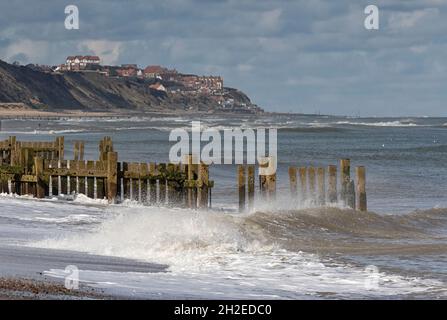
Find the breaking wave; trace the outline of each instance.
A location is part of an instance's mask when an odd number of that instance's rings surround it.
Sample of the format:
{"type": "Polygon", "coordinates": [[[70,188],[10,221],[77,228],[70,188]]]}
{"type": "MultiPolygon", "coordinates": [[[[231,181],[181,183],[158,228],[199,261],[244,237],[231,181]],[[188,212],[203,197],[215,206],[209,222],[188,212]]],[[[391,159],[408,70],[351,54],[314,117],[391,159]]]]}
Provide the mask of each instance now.
{"type": "Polygon", "coordinates": [[[112,206],[109,213],[111,217],[89,232],[41,241],[31,246],[79,251],[108,256],[114,256],[164,264],[169,267],[169,274],[138,275],[138,282],[143,280],[148,288],[158,286],[164,291],[167,285],[175,287],[175,292],[198,292],[197,284],[226,296],[245,298],[257,296],[274,298],[321,297],[359,297],[407,295],[413,296],[432,294],[437,297],[445,293],[444,284],[438,280],[424,279],[380,272],[381,285],[380,290],[372,291],[363,285],[370,275],[364,266],[357,266],[335,260],[325,253],[355,252],[359,250],[363,254],[386,253],[395,254],[429,252],[447,253],[445,241],[441,244],[422,245],[410,242],[415,238],[430,235],[425,228],[434,229],[447,224],[447,209],[437,209],[414,213],[399,217],[380,216],[374,213],[361,213],[338,208],[328,208],[273,212],[264,211],[241,215],[216,212],[193,212],[189,210],[133,206],[135,207],[112,206]],[[378,242],[377,238],[388,237],[386,242],[378,242]]]}
{"type": "Polygon", "coordinates": [[[364,122],[344,121],[339,121],[334,124],[341,125],[364,126],[385,127],[416,127],[421,126],[421,125],[413,123],[414,122],[404,121],[390,121],[370,122],[364,122]]]}
{"type": "Polygon", "coordinates": [[[405,215],[381,215],[370,212],[361,212],[337,208],[320,208],[271,212],[257,212],[244,215],[213,212],[192,212],[188,210],[147,207],[135,207],[131,208],[118,206],[111,209],[113,218],[104,222],[92,232],[71,238],[47,240],[39,244],[54,248],[86,251],[97,254],[116,256],[163,263],[176,267],[209,265],[209,259],[215,259],[220,253],[257,252],[284,250],[295,252],[323,253],[342,252],[396,253],[402,250],[416,254],[422,250],[447,254],[447,247],[436,231],[447,226],[447,209],[434,209],[426,211],[419,211],[405,215]],[[419,244],[421,239],[433,239],[433,243],[419,244]],[[388,241],[376,241],[383,238],[388,241]]]}

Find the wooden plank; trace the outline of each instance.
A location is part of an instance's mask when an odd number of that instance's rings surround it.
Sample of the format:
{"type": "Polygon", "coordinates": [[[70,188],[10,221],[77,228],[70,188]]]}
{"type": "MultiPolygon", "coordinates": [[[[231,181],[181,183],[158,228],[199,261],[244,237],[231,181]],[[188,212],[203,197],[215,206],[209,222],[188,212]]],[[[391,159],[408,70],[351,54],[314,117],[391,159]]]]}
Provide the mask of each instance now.
{"type": "Polygon", "coordinates": [[[356,167],[357,189],[357,209],[360,211],[367,211],[367,205],[366,184],[366,171],[364,166],[358,166],[360,167],[356,167]]]}
{"type": "MultiPolygon", "coordinates": [[[[167,182],[166,178],[162,175],[160,175],[158,180],[159,198],[159,204],[164,205],[166,204],[167,182]]],[[[166,164],[162,163],[163,164],[158,164],[158,169],[160,173],[165,173],[166,171],[166,164]]]]}
{"type": "Polygon", "coordinates": [[[88,197],[93,199],[94,197],[94,183],[95,171],[95,161],[93,161],[89,160],[88,162],[87,160],[87,169],[92,176],[87,177],[87,186],[88,190],[87,191],[87,195],[88,197]]]}
{"type": "Polygon", "coordinates": [[[340,160],[340,174],[341,192],[340,196],[341,200],[347,203],[348,191],[349,186],[350,182],[350,160],[348,159],[344,159],[340,160]]]}
{"type": "Polygon", "coordinates": [[[313,200],[315,200],[316,192],[316,172],[314,167],[308,167],[308,171],[309,189],[309,197],[313,200]]]}
{"type": "MultiPolygon", "coordinates": [[[[62,194],[67,195],[68,193],[67,180],[67,176],[60,176],[61,192],[62,194]]],[[[66,168],[67,170],[67,161],[65,160],[61,160],[61,168],[66,168]]]]}
{"type": "Polygon", "coordinates": [[[82,160],[83,162],[84,158],[84,148],[85,146],[83,141],[78,142],[80,143],[79,148],[79,160],[82,160]]]}
{"type": "Polygon", "coordinates": [[[238,172],[237,176],[238,190],[239,208],[239,212],[244,212],[246,209],[246,166],[244,165],[238,165],[238,172]]]}
{"type": "MultiPolygon", "coordinates": [[[[187,206],[190,208],[195,208],[197,204],[196,194],[195,189],[191,187],[187,187],[187,206]]],[[[188,182],[194,180],[193,162],[193,158],[191,154],[186,156],[186,160],[187,166],[186,165],[187,174],[187,178],[188,182]]]]}
{"type": "Polygon", "coordinates": [[[292,167],[289,167],[288,174],[289,174],[290,192],[292,199],[293,199],[296,197],[297,193],[297,171],[296,167],[292,167]]]}
{"type": "MultiPolygon", "coordinates": [[[[95,182],[96,186],[96,198],[99,199],[103,199],[106,197],[105,188],[105,179],[101,177],[96,176],[95,182]]],[[[107,163],[105,164],[101,161],[96,161],[95,166],[96,170],[104,170],[105,165],[107,165],[107,163]]]]}
{"type": "Polygon", "coordinates": [[[337,168],[335,165],[332,165],[328,166],[328,201],[331,203],[336,203],[337,201],[337,168]]]}
{"type": "Polygon", "coordinates": [[[140,176],[142,177],[140,180],[140,184],[141,202],[147,204],[148,202],[148,180],[147,178],[149,174],[149,167],[147,163],[140,163],[140,176]]]}
{"type": "Polygon", "coordinates": [[[325,204],[326,196],[325,176],[325,172],[324,168],[317,168],[317,179],[318,193],[317,202],[319,205],[323,205],[325,204]]]}
{"type": "Polygon", "coordinates": [[[154,163],[150,163],[149,166],[149,174],[151,175],[151,179],[149,181],[150,185],[149,186],[149,202],[153,204],[155,204],[157,201],[157,180],[154,178],[157,174],[157,165],[154,163]]]}
{"type": "Polygon", "coordinates": [[[126,178],[125,174],[129,171],[129,163],[125,162],[123,162],[123,192],[124,197],[123,195],[124,200],[130,199],[130,179],[126,178]]]}
{"type": "Polygon", "coordinates": [[[59,137],[59,138],[57,142],[58,156],[59,161],[60,160],[64,160],[65,148],[65,138],[66,137],[63,136],[59,137]]]}
{"type": "Polygon", "coordinates": [[[140,163],[131,163],[131,167],[132,179],[132,200],[135,201],[139,201],[139,197],[140,187],[139,183],[140,179],[140,163]]]}
{"type": "Polygon", "coordinates": [[[346,199],[347,197],[346,204],[347,206],[355,210],[356,206],[355,201],[356,201],[355,192],[355,185],[353,180],[350,180],[347,187],[347,194],[346,199]]]}
{"type": "Polygon", "coordinates": [[[203,163],[200,163],[199,166],[198,179],[198,183],[199,181],[200,185],[197,191],[198,193],[198,204],[199,208],[208,208],[208,201],[209,189],[208,185],[209,179],[209,166],[203,163]]]}
{"type": "Polygon", "coordinates": [[[74,160],[77,161],[79,160],[79,141],[75,141],[74,144],[74,148],[73,152],[74,156],[74,160]]]}
{"type": "MultiPolygon", "coordinates": [[[[86,179],[84,176],[80,175],[78,175],[78,185],[79,193],[82,194],[86,195],[86,179]]],[[[86,171],[86,165],[85,161],[82,160],[78,161],[78,168],[79,172],[86,171]]]]}
{"type": "Polygon", "coordinates": [[[305,167],[301,167],[297,170],[299,171],[300,185],[300,199],[301,201],[305,201],[307,199],[308,195],[307,175],[307,168],[305,167]]]}
{"type": "Polygon", "coordinates": [[[36,197],[39,198],[44,198],[45,196],[45,191],[46,185],[43,178],[43,174],[44,164],[43,159],[38,157],[34,157],[35,165],[35,170],[37,187],[36,190],[36,197]]]}
{"type": "Polygon", "coordinates": [[[253,165],[248,165],[248,169],[247,171],[248,177],[247,182],[248,186],[248,210],[252,210],[254,206],[255,185],[255,166],[253,165]]]}

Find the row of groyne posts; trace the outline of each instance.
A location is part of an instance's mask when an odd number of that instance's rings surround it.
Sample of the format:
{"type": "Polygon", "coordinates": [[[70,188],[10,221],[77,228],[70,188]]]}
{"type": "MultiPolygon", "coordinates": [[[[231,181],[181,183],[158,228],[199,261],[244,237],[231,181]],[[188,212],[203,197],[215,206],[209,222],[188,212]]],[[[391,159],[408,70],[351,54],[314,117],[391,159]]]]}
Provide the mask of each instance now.
{"type": "MultiPolygon", "coordinates": [[[[294,201],[298,200],[302,203],[317,206],[323,206],[333,204],[341,204],[360,211],[367,211],[366,180],[366,171],[364,166],[358,166],[355,168],[356,180],[351,179],[351,164],[350,159],[342,159],[340,162],[340,182],[338,185],[337,172],[338,169],[336,165],[330,165],[326,168],[320,167],[299,167],[291,166],[288,171],[290,187],[290,200],[294,201]]],[[[255,189],[255,165],[239,165],[237,177],[239,201],[239,211],[249,211],[254,207],[255,189]]],[[[259,187],[261,198],[265,199],[270,202],[275,201],[277,188],[276,184],[277,178],[275,159],[271,157],[260,159],[259,170],[259,187]]]]}
{"type": "Polygon", "coordinates": [[[168,163],[153,163],[119,162],[110,137],[106,137],[99,142],[99,160],[84,160],[84,141],[75,141],[73,150],[74,160],[64,160],[64,137],[57,137],[53,142],[25,142],[17,141],[15,136],[0,142],[0,192],[21,195],[28,195],[40,198],[76,194],[83,194],[94,199],[108,199],[110,203],[121,202],[127,200],[137,201],[146,204],[154,204],[178,206],[193,208],[206,208],[211,206],[211,191],[215,183],[209,180],[209,166],[202,163],[194,165],[192,156],[186,156],[183,162],[178,164],[168,163]]]}
{"type": "MultiPolygon", "coordinates": [[[[192,155],[186,156],[181,163],[157,163],[119,162],[110,137],[104,137],[99,144],[99,160],[84,160],[84,141],[74,141],[73,160],[65,160],[65,137],[58,137],[52,142],[29,142],[17,141],[16,137],[10,137],[4,141],[0,141],[0,192],[21,195],[28,195],[41,198],[77,194],[82,194],[94,199],[107,199],[111,203],[129,200],[147,204],[167,205],[191,208],[211,208],[213,182],[209,178],[209,165],[194,160],[192,155]]],[[[365,168],[361,166],[355,168],[356,181],[351,179],[351,165],[349,159],[342,159],[340,163],[340,183],[338,184],[337,166],[331,165],[326,168],[304,167],[289,167],[290,196],[292,201],[297,200],[321,206],[340,202],[354,209],[366,212],[367,206],[365,183],[365,168]]],[[[255,165],[237,165],[237,183],[239,202],[239,211],[243,212],[254,208],[256,188],[255,180],[256,170],[255,165]]],[[[273,156],[259,159],[258,172],[260,198],[269,201],[275,201],[277,186],[276,160],[273,156]]]]}

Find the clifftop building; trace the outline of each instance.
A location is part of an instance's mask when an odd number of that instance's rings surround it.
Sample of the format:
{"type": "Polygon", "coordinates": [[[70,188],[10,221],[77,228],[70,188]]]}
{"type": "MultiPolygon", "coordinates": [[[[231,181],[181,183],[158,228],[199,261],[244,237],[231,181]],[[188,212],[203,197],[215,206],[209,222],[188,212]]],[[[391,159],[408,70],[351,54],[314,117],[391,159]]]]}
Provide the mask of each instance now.
{"type": "Polygon", "coordinates": [[[77,71],[86,69],[88,65],[99,65],[100,63],[100,58],[97,56],[68,56],[66,60],[66,69],[70,71],[77,71]]]}

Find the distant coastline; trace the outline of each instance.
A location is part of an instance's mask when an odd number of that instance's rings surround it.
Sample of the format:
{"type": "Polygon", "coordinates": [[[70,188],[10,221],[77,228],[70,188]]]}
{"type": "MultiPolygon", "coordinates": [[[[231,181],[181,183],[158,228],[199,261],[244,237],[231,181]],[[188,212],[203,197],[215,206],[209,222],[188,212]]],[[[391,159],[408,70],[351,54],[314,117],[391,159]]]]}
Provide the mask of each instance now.
{"type": "MultiPolygon", "coordinates": [[[[252,114],[242,114],[227,112],[220,112],[216,111],[207,113],[203,112],[162,110],[158,111],[144,111],[120,109],[105,111],[99,110],[97,111],[93,110],[89,111],[81,110],[67,110],[63,109],[59,110],[47,110],[49,111],[34,109],[21,104],[7,103],[0,103],[0,119],[45,119],[74,118],[104,118],[149,117],[171,117],[186,116],[191,117],[195,116],[199,117],[208,116],[243,117],[252,117],[252,114]]],[[[263,115],[274,114],[276,113],[262,113],[257,116],[263,115]]]]}
{"type": "Polygon", "coordinates": [[[222,77],[200,76],[178,73],[168,76],[142,72],[142,76],[122,73],[118,76],[112,76],[109,72],[116,72],[129,69],[115,67],[94,65],[99,70],[83,69],[57,71],[34,65],[23,66],[16,64],[8,64],[0,59],[0,115],[37,114],[41,112],[70,114],[79,112],[94,113],[192,113],[208,114],[213,113],[244,114],[259,114],[265,111],[254,104],[248,96],[240,90],[235,88],[224,87],[222,77]],[[105,67],[109,68],[107,74],[103,71],[105,67]]]}

